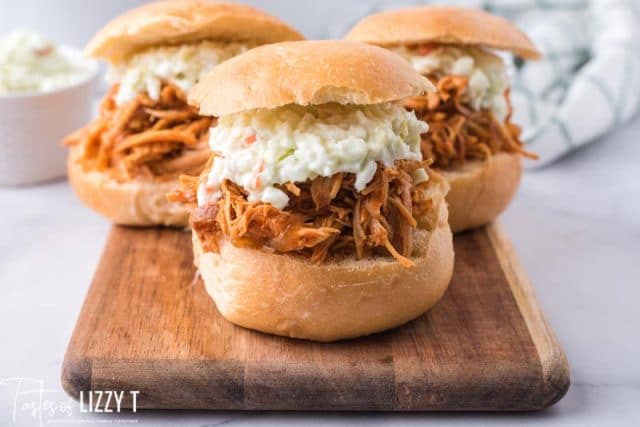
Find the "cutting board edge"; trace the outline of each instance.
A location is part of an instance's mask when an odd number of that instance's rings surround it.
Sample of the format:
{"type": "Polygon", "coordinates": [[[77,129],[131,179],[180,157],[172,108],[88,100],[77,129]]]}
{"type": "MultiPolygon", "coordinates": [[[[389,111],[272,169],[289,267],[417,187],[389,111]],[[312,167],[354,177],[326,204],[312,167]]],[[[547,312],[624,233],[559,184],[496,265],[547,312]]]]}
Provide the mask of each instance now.
{"type": "Polygon", "coordinates": [[[70,348],[68,348],[63,361],[61,376],[61,383],[64,391],[71,397],[76,400],[79,400],[81,391],[92,390],[92,360],[89,358],[73,356],[70,348]]]}
{"type": "Polygon", "coordinates": [[[540,360],[541,370],[541,383],[540,409],[544,409],[552,406],[563,398],[570,388],[570,369],[567,357],[547,319],[536,296],[532,285],[516,254],[514,246],[499,222],[495,221],[486,226],[486,232],[493,245],[514,297],[532,338],[540,360]]]}

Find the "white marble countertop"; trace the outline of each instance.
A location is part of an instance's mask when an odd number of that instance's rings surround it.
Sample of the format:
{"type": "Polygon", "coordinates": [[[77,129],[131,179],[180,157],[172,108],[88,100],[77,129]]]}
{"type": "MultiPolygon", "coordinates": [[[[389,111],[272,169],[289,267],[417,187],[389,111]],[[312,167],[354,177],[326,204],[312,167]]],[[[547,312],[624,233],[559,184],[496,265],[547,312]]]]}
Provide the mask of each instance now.
{"type": "Polygon", "coordinates": [[[65,182],[20,189],[0,189],[0,425],[92,424],[97,421],[111,423],[135,422],[139,425],[170,426],[252,425],[262,421],[272,425],[368,424],[381,425],[419,425],[427,422],[440,425],[552,425],[565,426],[640,425],[640,313],[637,306],[640,295],[638,268],[640,258],[640,118],[633,124],[543,170],[527,173],[519,196],[502,219],[534,284],[541,303],[567,353],[572,369],[572,386],[566,397],[552,409],[539,413],[511,414],[339,414],[213,412],[209,413],[151,412],[114,416],[85,415],[61,390],[59,375],[66,346],[102,249],[109,226],[107,222],[81,206],[65,182]]]}

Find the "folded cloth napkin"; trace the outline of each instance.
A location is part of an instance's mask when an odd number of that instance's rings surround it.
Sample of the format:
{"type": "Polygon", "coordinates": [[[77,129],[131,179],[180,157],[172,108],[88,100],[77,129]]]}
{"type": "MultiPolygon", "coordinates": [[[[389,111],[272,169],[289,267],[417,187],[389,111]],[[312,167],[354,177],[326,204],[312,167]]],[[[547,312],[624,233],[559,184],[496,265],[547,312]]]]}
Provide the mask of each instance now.
{"type": "Polygon", "coordinates": [[[640,2],[636,0],[565,0],[520,2],[495,0],[487,4],[489,10],[513,19],[531,38],[545,56],[541,61],[518,64],[513,84],[514,121],[522,125],[524,130],[523,136],[528,150],[539,154],[540,160],[526,164],[533,167],[544,166],[572,150],[590,142],[619,127],[633,117],[640,105],[640,2]]]}
{"type": "Polygon", "coordinates": [[[514,66],[512,98],[514,109],[514,122],[523,126],[523,137],[529,151],[536,153],[541,157],[536,161],[526,161],[529,167],[543,166],[619,127],[633,117],[640,105],[640,0],[506,0],[408,1],[397,2],[379,2],[366,13],[420,4],[442,4],[483,8],[494,14],[505,16],[527,33],[545,56],[541,61],[524,62],[505,56],[514,66]]]}

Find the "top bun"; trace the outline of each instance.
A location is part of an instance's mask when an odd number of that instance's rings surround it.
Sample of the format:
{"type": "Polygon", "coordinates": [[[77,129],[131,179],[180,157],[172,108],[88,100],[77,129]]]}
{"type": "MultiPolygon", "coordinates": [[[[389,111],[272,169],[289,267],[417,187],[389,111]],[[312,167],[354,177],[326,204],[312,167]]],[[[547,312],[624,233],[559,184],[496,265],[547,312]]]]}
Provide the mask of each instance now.
{"type": "Polygon", "coordinates": [[[238,42],[245,41],[250,43],[261,44],[304,39],[302,35],[280,20],[253,7],[234,3],[205,0],[167,0],[148,4],[132,10],[114,19],[95,35],[85,48],[87,55],[113,62],[118,62],[131,54],[144,48],[166,44],[193,43],[204,40],[238,42]]]}
{"type": "Polygon", "coordinates": [[[398,100],[435,90],[432,84],[425,78],[416,73],[409,63],[397,55],[385,49],[370,45],[340,41],[298,41],[273,44],[257,48],[235,57],[218,66],[189,91],[189,102],[200,107],[200,115],[222,116],[248,110],[261,109],[271,109],[290,104],[296,104],[304,106],[331,103],[366,105],[398,100]]]}
{"type": "Polygon", "coordinates": [[[347,40],[363,42],[387,47],[391,46],[430,43],[456,44],[482,46],[511,52],[526,59],[536,59],[542,56],[527,36],[507,20],[478,9],[451,7],[425,6],[380,13],[366,17],[355,26],[346,37],[347,40]]]}

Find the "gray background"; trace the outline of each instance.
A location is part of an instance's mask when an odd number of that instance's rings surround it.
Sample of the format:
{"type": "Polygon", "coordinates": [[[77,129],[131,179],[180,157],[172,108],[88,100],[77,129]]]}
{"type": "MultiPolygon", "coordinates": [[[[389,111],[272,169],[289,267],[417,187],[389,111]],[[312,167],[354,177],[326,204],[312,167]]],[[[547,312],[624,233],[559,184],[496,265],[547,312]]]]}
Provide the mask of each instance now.
{"type": "MultiPolygon", "coordinates": [[[[0,26],[3,34],[13,29],[24,28],[34,29],[56,41],[78,46],[83,45],[93,33],[111,18],[133,7],[146,3],[142,0],[0,0],[0,26]]],[[[449,4],[462,3],[481,3],[471,0],[430,2],[415,0],[323,0],[319,1],[299,0],[248,0],[242,2],[259,7],[279,17],[305,34],[306,38],[337,38],[342,36],[352,24],[362,16],[376,10],[428,3],[445,3],[449,4]]]]}

